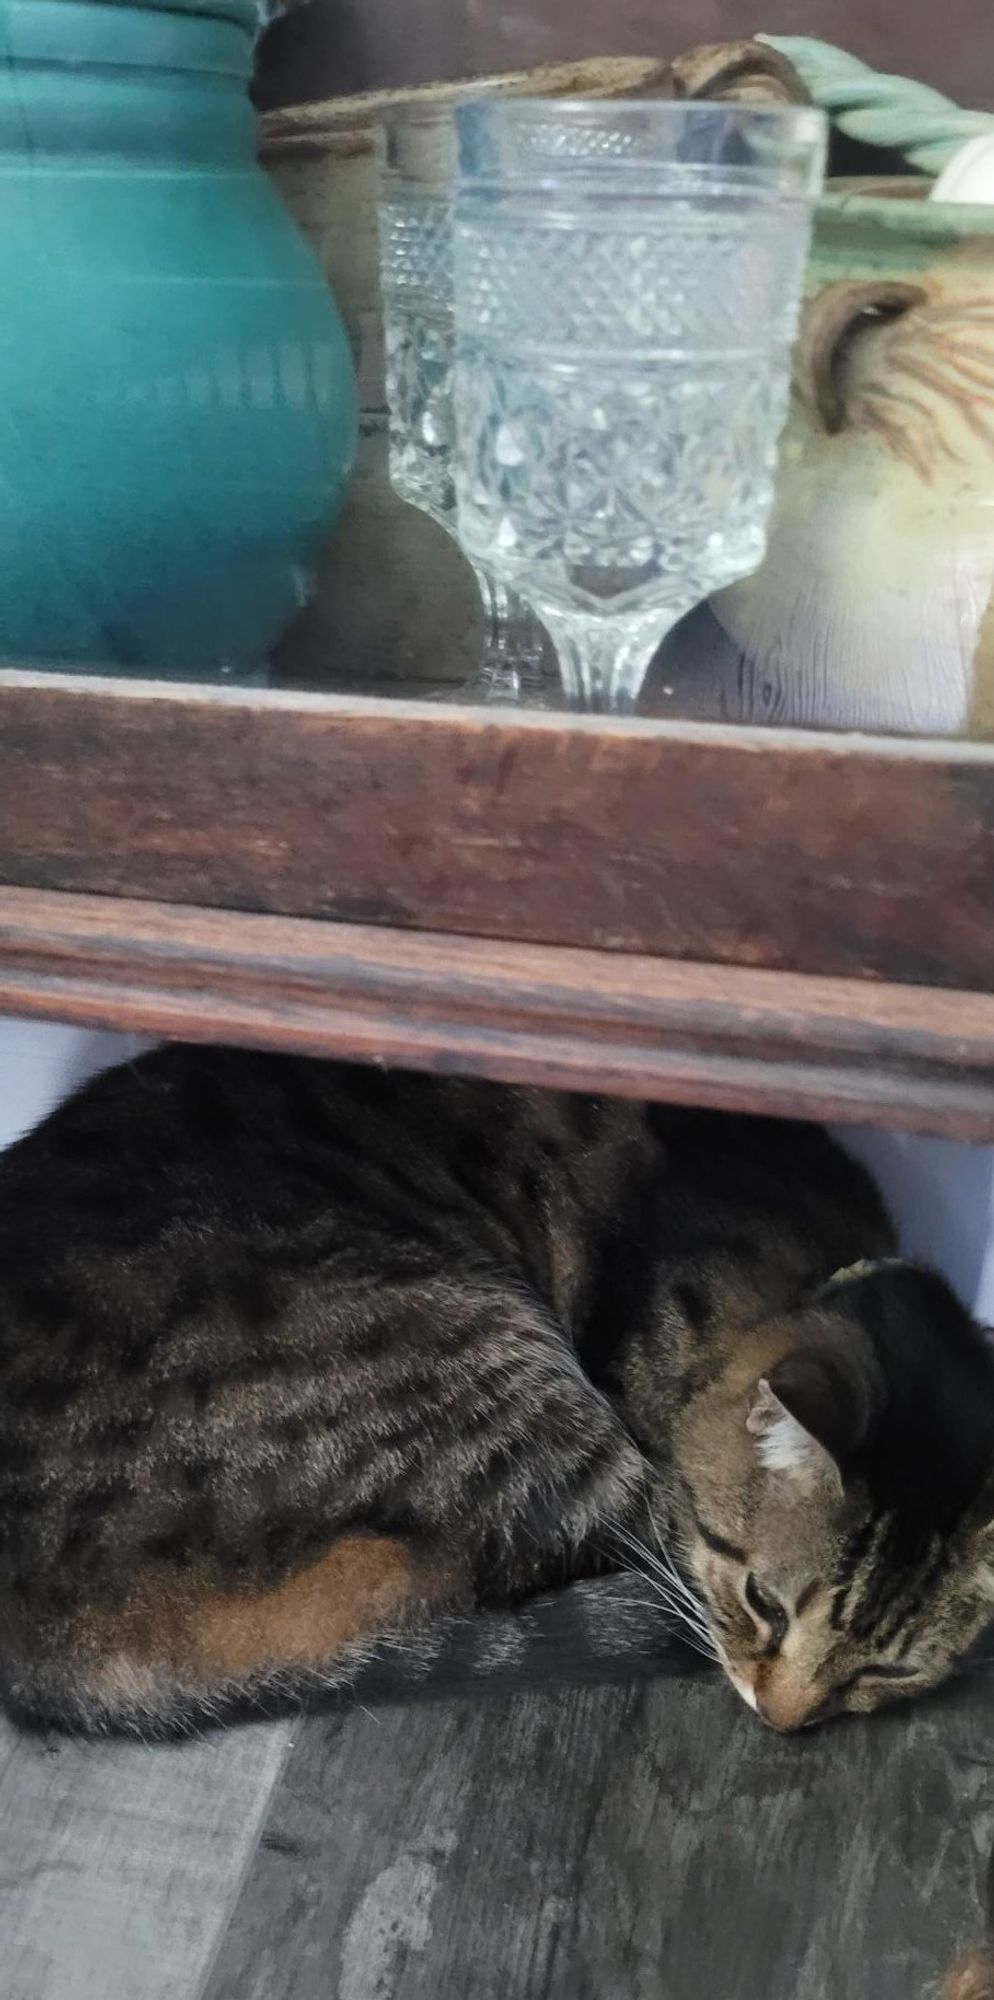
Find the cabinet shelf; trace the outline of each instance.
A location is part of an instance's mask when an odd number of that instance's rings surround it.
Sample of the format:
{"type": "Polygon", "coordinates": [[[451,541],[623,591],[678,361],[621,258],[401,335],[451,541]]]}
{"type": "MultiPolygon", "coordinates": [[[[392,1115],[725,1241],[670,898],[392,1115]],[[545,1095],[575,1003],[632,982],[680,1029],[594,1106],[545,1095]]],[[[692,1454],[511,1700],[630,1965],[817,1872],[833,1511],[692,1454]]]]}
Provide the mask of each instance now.
{"type": "Polygon", "coordinates": [[[218,1040],[439,1071],[727,1108],[860,1122],[981,1139],[994,1139],[994,996],[754,970],[607,952],[34,890],[0,889],[0,1010],[191,1040],[218,1040]]]}
{"type": "Polygon", "coordinates": [[[0,1007],[196,1039],[211,1037],[584,1088],[994,1138],[994,753],[990,746],[483,711],[423,703],[89,680],[6,671],[0,678],[0,1007]]]}

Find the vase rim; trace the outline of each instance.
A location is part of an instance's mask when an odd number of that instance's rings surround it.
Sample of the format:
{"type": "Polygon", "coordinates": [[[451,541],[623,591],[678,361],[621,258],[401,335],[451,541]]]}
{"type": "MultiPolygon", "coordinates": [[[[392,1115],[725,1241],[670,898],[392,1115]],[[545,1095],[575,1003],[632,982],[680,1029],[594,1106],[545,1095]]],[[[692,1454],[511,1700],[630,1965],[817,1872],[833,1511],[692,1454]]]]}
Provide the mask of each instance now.
{"type": "Polygon", "coordinates": [[[881,195],[879,179],[871,182],[872,192],[860,193],[855,179],[836,189],[830,179],[816,209],[816,216],[823,222],[847,223],[857,228],[861,225],[873,225],[904,244],[954,244],[974,238],[994,236],[994,204],[957,203],[928,199],[930,180],[924,180],[921,198],[908,198],[906,181],[901,194],[881,195]]]}
{"type": "Polygon", "coordinates": [[[61,69],[80,78],[95,70],[120,73],[165,70],[226,76],[245,88],[250,78],[256,30],[261,16],[254,0],[0,0],[0,77],[24,70],[61,69]]]}
{"type": "MultiPolygon", "coordinates": [[[[72,6],[81,4],[91,8],[118,7],[131,12],[190,14],[238,24],[253,33],[263,25],[264,9],[259,0],[60,0],[60,4],[72,6]]],[[[9,8],[10,0],[4,0],[4,4],[0,4],[0,17],[9,8]]]]}
{"type": "Polygon", "coordinates": [[[254,25],[261,20],[264,10],[259,0],[84,0],[84,4],[129,6],[137,11],[157,11],[179,13],[190,13],[241,20],[254,25]]]}
{"type": "Polygon", "coordinates": [[[264,9],[258,0],[99,0],[99,4],[137,6],[138,10],[196,14],[234,21],[253,31],[263,25],[264,9]]]}

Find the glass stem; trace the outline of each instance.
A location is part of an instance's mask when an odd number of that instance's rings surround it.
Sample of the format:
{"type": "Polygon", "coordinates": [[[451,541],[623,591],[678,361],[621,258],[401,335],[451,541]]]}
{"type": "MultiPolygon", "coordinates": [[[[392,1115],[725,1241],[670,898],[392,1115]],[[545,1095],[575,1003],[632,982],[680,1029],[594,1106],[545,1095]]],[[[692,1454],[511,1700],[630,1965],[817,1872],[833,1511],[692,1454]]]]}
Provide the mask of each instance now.
{"type": "Polygon", "coordinates": [[[509,652],[507,628],[509,606],[508,593],[505,586],[493,572],[479,563],[473,563],[483,605],[485,622],[484,643],[484,656],[492,660],[505,659],[509,652]]]}
{"type": "Polygon", "coordinates": [[[541,632],[529,607],[486,566],[474,561],[473,565],[483,604],[485,623],[484,647],[479,672],[482,697],[486,700],[519,702],[530,694],[540,694],[544,674],[544,651],[541,632]]]}
{"type": "Polygon", "coordinates": [[[566,613],[539,605],[538,610],[555,644],[567,705],[591,713],[633,714],[651,661],[669,630],[684,616],[683,608],[669,612],[654,610],[652,615],[634,620],[615,619],[610,615],[566,613]]]}

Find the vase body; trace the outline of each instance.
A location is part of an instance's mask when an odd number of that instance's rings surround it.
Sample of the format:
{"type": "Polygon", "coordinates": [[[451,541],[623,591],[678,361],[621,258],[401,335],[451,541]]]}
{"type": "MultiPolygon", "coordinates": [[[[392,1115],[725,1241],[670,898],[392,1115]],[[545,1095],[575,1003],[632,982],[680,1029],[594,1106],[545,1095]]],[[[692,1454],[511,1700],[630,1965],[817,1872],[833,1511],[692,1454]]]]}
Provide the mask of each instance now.
{"type": "Polygon", "coordinates": [[[728,718],[802,726],[990,737],[994,730],[994,211],[921,199],[899,183],[830,193],[819,213],[795,369],[795,391],[784,437],[767,556],[760,570],[712,600],[712,615],[734,649],[721,677],[721,712],[728,718]]]}
{"type": "Polygon", "coordinates": [[[339,316],[317,263],[255,158],[255,118],[247,96],[256,12],[249,0],[171,0],[169,7],[86,0],[0,0],[0,266],[6,291],[0,329],[0,655],[5,662],[171,676],[258,679],[270,648],[305,597],[346,488],[355,445],[356,399],[350,354],[339,316]]]}

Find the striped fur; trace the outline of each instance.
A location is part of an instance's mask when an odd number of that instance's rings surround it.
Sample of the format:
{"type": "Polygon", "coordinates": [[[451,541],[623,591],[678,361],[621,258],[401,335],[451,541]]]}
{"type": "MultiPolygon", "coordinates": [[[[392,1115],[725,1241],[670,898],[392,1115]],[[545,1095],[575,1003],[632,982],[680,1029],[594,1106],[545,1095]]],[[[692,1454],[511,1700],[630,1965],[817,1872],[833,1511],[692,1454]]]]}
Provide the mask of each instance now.
{"type": "Polygon", "coordinates": [[[363,1698],[663,1669],[715,1657],[768,1718],[793,1727],[834,1701],[866,1707],[864,1668],[913,1660],[922,1686],[949,1670],[985,1615],[989,1362],[984,1344],[939,1281],[900,1265],[832,1275],[893,1249],[888,1221],[866,1176],[813,1129],[239,1052],[169,1048],[101,1078],[0,1161],[0,1686],[16,1713],[77,1728],[167,1730],[245,1707],[351,1689],[363,1698]],[[761,1392],[810,1439],[805,1480],[763,1460],[754,1431],[761,1392]],[[842,1466],[838,1431],[859,1417],[860,1449],[842,1466]]]}

